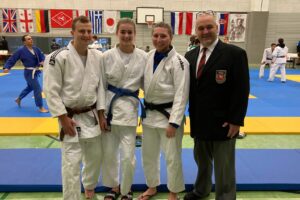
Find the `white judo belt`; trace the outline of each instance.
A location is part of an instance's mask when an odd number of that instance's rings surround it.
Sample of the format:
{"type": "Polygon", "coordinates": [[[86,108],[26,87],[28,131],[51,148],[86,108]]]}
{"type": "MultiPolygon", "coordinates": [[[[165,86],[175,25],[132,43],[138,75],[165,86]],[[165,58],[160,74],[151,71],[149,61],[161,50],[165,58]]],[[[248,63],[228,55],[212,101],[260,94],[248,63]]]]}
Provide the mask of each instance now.
{"type": "Polygon", "coordinates": [[[32,78],[33,80],[36,72],[37,71],[39,70],[39,67],[27,67],[26,70],[32,70],[32,78]]]}

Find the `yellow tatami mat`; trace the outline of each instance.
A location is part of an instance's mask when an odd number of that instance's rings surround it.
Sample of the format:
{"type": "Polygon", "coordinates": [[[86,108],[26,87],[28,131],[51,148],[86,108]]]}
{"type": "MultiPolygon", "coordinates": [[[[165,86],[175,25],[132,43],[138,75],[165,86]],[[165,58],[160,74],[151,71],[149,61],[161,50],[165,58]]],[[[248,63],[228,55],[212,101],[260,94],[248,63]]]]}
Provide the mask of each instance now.
{"type": "MultiPolygon", "coordinates": [[[[58,128],[57,119],[51,118],[0,118],[0,136],[6,136],[37,135],[58,135],[58,128]]],[[[300,134],[300,117],[246,117],[245,123],[245,127],[242,127],[242,131],[248,134],[300,134]]],[[[189,118],[187,118],[185,126],[185,133],[188,134],[190,133],[189,122],[189,118]]],[[[142,132],[142,128],[138,127],[136,132],[141,133],[142,132]]]]}
{"type": "MultiPolygon", "coordinates": [[[[286,75],[286,79],[297,82],[300,82],[300,75],[294,74],[296,75],[286,75]]],[[[280,78],[282,76],[280,75],[276,75],[276,77],[280,78]]]]}

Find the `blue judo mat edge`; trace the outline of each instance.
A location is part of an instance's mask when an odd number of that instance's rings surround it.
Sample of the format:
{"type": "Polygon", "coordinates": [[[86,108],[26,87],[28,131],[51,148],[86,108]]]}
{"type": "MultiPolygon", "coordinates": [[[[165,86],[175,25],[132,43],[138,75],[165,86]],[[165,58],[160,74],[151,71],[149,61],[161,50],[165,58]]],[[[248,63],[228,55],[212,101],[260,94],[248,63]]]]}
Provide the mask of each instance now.
{"type": "MultiPolygon", "coordinates": [[[[237,190],[244,191],[281,191],[300,191],[300,174],[298,170],[300,167],[300,149],[238,149],[236,153],[237,185],[237,190]]],[[[0,192],[62,192],[60,168],[60,149],[2,149],[0,152],[0,159],[1,163],[0,168],[0,192]]],[[[184,174],[186,187],[186,191],[192,190],[195,177],[197,172],[193,157],[192,149],[183,149],[183,155],[182,153],[184,174]]],[[[136,151],[137,162],[136,171],[132,188],[135,191],[144,191],[146,188],[141,162],[141,152],[139,148],[136,151]]],[[[166,182],[165,164],[162,156],[161,165],[161,180],[162,184],[157,189],[162,192],[167,191],[166,182]]],[[[98,192],[104,192],[109,189],[101,186],[101,181],[95,190],[98,192]]]]}

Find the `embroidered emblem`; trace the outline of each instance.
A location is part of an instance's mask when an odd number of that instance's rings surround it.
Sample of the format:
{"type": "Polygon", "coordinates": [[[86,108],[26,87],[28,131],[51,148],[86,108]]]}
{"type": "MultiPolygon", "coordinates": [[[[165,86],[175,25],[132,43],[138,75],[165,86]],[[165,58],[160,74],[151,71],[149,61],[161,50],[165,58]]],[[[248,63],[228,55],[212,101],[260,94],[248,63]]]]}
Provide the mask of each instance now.
{"type": "Polygon", "coordinates": [[[215,78],[217,83],[219,84],[223,84],[226,80],[226,78],[227,70],[216,70],[216,77],[215,78]]]}

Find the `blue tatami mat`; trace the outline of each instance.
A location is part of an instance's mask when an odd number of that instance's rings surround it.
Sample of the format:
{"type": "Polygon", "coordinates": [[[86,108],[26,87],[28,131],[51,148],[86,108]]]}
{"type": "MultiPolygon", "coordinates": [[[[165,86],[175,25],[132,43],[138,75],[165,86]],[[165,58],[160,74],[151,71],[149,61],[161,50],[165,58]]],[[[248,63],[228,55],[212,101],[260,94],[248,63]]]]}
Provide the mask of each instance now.
{"type": "MultiPolygon", "coordinates": [[[[300,100],[300,82],[289,79],[289,76],[300,76],[300,70],[296,69],[287,69],[287,82],[283,85],[278,77],[275,78],[274,82],[268,82],[267,77],[269,73],[269,69],[266,69],[265,74],[266,77],[262,79],[258,79],[258,69],[250,69],[250,81],[251,85],[250,90],[250,94],[256,98],[249,98],[249,104],[247,114],[248,117],[296,117],[300,116],[300,108],[299,104],[300,100]]],[[[26,98],[22,99],[22,106],[20,109],[14,101],[14,100],[26,85],[26,83],[23,77],[23,70],[13,70],[8,74],[0,74],[0,85],[3,86],[0,91],[1,98],[0,99],[0,117],[51,117],[50,113],[39,113],[34,103],[32,92],[26,98]]],[[[48,107],[44,98],[44,104],[46,108],[48,107]]],[[[188,116],[189,112],[185,112],[186,116],[188,116]]],[[[42,77],[40,77],[40,81],[42,81],[42,77]]]]}
{"type": "MultiPolygon", "coordinates": [[[[61,191],[62,187],[61,183],[60,154],[60,149],[2,149],[0,152],[0,192],[38,192],[61,191]]],[[[237,189],[240,190],[300,190],[300,150],[272,150],[274,149],[255,150],[239,149],[236,153],[237,189]]],[[[187,190],[191,190],[193,184],[196,176],[196,166],[193,159],[192,149],[183,149],[183,154],[184,176],[187,190]]],[[[141,165],[141,152],[138,148],[136,152],[137,160],[137,164],[133,186],[134,191],[144,190],[146,187],[143,172],[141,165]]],[[[161,165],[161,180],[162,184],[159,188],[160,191],[166,191],[166,174],[164,161],[161,165]]],[[[96,191],[104,191],[106,188],[100,186],[101,181],[96,191]]]]}

